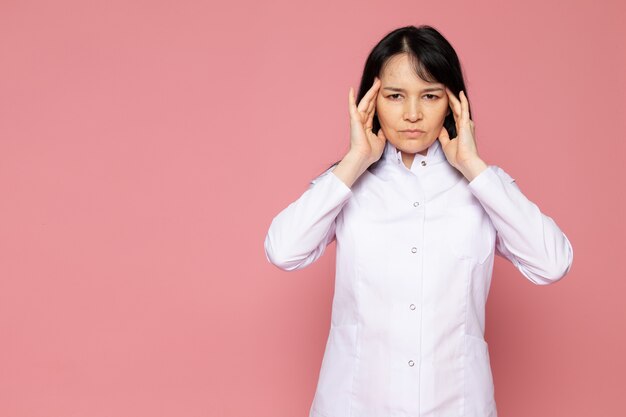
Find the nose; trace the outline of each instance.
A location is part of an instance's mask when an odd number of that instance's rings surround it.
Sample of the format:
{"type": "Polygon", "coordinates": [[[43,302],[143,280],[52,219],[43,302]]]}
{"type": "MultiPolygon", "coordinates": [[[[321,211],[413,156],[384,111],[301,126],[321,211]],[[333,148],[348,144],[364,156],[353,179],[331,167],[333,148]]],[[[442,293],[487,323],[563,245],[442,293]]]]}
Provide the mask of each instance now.
{"type": "Polygon", "coordinates": [[[423,117],[421,109],[416,101],[412,100],[407,100],[404,115],[405,120],[413,122],[422,118],[423,117]]]}

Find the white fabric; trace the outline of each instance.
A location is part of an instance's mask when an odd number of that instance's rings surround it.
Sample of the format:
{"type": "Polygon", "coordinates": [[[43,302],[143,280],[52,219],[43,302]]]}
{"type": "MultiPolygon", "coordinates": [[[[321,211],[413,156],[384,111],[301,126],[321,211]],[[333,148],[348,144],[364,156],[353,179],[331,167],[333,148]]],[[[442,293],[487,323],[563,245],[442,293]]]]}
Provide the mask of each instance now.
{"type": "Polygon", "coordinates": [[[329,243],[336,239],[336,271],[331,325],[309,417],[497,417],[488,345],[484,339],[485,307],[490,285],[495,254],[505,257],[532,283],[540,285],[555,283],[571,269],[574,251],[568,239],[554,221],[523,195],[513,178],[498,166],[491,165],[470,182],[448,163],[437,139],[429,148],[426,156],[417,153],[410,170],[402,163],[399,151],[388,141],[378,165],[363,173],[350,188],[329,169],[311,182],[307,190],[272,220],[264,243],[267,260],[284,270],[291,271],[304,268],[319,258],[329,243]]]}

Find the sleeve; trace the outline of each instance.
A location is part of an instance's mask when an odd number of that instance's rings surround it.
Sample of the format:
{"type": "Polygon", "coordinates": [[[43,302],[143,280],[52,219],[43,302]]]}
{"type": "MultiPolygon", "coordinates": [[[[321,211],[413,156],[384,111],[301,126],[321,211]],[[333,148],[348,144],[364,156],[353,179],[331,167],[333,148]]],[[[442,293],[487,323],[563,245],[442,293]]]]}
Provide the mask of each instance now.
{"type": "Polygon", "coordinates": [[[573,249],[571,243],[552,218],[542,213],[536,204],[529,200],[522,192],[511,176],[498,166],[490,165],[470,182],[468,187],[484,208],[496,230],[496,253],[510,261],[525,277],[535,284],[540,285],[550,284],[559,280],[570,271],[573,260],[573,249]]]}
{"type": "Polygon", "coordinates": [[[285,208],[272,219],[264,244],[265,252],[268,261],[283,270],[290,271],[304,268],[314,262],[324,253],[326,246],[335,239],[336,218],[352,194],[352,190],[332,172],[333,166],[311,181],[308,188],[300,197],[285,208]]]}

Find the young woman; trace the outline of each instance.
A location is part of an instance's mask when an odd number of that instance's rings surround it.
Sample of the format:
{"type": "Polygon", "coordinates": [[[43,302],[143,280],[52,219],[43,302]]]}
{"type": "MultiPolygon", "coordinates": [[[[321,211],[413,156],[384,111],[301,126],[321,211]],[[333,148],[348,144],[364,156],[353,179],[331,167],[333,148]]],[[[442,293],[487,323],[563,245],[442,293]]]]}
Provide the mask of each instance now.
{"type": "Polygon", "coordinates": [[[264,243],[267,260],[285,271],[302,269],[319,258],[329,243],[336,239],[336,272],[331,324],[317,388],[310,411],[310,417],[389,417],[394,416],[497,417],[488,347],[484,339],[485,311],[495,253],[512,262],[525,278],[538,285],[553,284],[569,272],[573,258],[573,247],[555,222],[525,197],[513,178],[498,166],[485,163],[478,154],[470,108],[461,67],[454,49],[438,31],[427,25],[402,27],[389,33],[374,47],[366,61],[357,104],[351,87],[349,97],[351,132],[349,152],[340,160],[310,182],[308,189],[273,219],[264,243]]]}

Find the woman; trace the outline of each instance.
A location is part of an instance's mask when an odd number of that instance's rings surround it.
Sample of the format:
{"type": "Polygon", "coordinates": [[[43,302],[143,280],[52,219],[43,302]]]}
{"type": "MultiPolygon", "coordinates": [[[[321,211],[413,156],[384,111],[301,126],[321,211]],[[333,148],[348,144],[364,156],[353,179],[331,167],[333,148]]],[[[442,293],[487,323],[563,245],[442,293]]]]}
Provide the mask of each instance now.
{"type": "Polygon", "coordinates": [[[484,339],[485,311],[495,253],[509,260],[533,284],[544,285],[556,282],[569,272],[573,258],[573,247],[555,222],[524,196],[512,177],[498,166],[486,164],[479,156],[461,68],[454,49],[440,33],[430,26],[407,26],[388,33],[370,53],[364,69],[357,104],[351,87],[349,97],[351,129],[350,148],[344,157],[312,181],[306,191],[273,219],[264,243],[267,260],[284,270],[303,269],[321,256],[329,243],[336,239],[336,272],[331,325],[316,392],[310,411],[310,417],[466,416],[497,417],[488,347],[484,339]]]}

